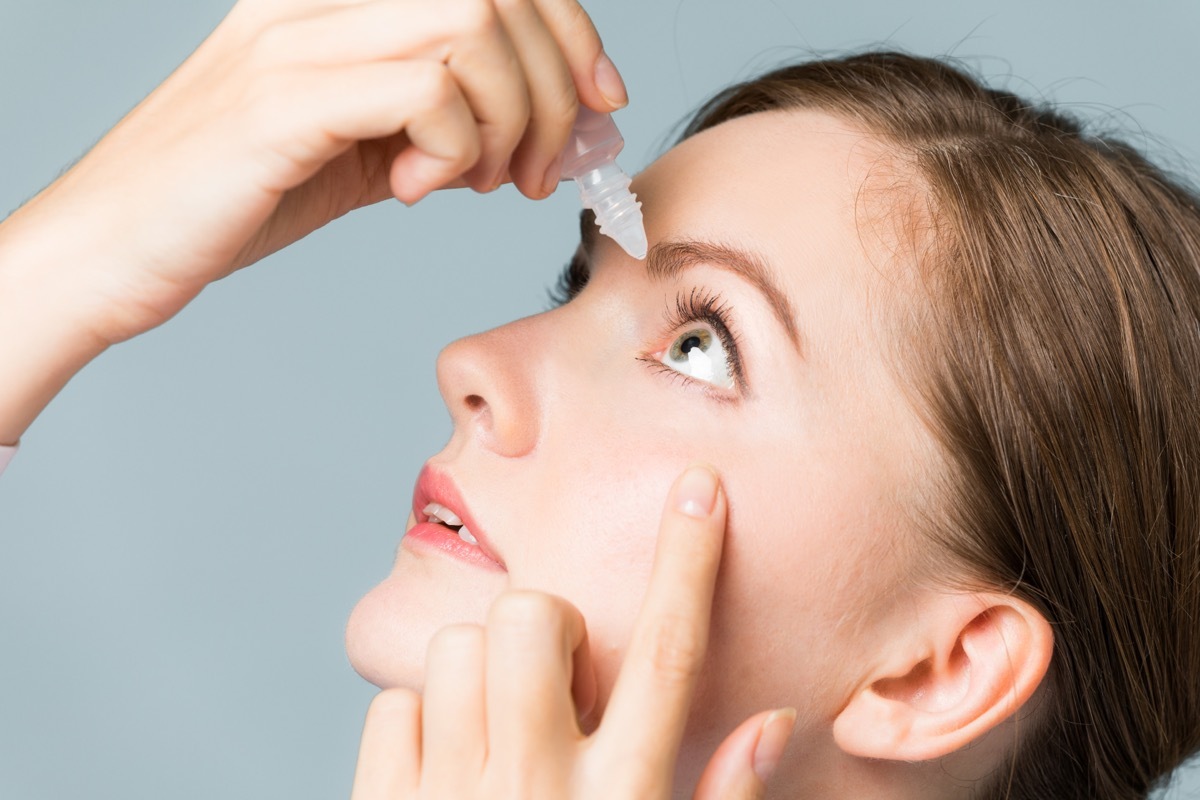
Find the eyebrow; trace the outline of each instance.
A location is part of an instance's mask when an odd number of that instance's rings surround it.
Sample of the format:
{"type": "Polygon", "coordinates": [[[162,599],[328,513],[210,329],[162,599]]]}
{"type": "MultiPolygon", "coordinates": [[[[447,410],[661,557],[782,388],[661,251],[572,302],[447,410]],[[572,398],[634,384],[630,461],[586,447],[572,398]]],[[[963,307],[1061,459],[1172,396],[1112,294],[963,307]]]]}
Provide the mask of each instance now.
{"type": "MultiPolygon", "coordinates": [[[[659,242],[650,248],[645,262],[647,274],[654,280],[672,279],[688,268],[702,264],[711,265],[732,273],[746,281],[760,293],[798,351],[802,350],[800,338],[795,322],[795,314],[788,298],[773,279],[773,271],[762,257],[755,253],[725,244],[700,240],[678,239],[659,242]]],[[[589,260],[594,252],[598,235],[594,212],[586,208],[580,215],[581,250],[589,260]]]]}

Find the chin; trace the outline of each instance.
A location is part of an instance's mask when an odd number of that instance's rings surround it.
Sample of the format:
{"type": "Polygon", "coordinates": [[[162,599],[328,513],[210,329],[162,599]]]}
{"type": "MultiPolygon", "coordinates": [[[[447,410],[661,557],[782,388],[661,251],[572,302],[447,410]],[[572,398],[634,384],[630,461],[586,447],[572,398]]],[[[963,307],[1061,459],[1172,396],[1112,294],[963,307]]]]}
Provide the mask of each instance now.
{"type": "Polygon", "coordinates": [[[463,623],[482,625],[495,595],[504,588],[448,580],[446,576],[424,575],[420,569],[403,569],[399,562],[392,574],[360,599],[350,614],[345,631],[345,647],[350,664],[361,677],[380,688],[406,687],[419,691],[423,689],[425,656],[428,645],[436,632],[447,625],[463,623]]]}
{"type": "Polygon", "coordinates": [[[423,657],[415,645],[416,632],[411,623],[405,625],[400,615],[391,610],[390,592],[386,580],[358,601],[352,611],[346,626],[345,637],[346,652],[351,665],[362,678],[382,689],[386,688],[405,687],[420,691],[423,686],[423,657]]]}

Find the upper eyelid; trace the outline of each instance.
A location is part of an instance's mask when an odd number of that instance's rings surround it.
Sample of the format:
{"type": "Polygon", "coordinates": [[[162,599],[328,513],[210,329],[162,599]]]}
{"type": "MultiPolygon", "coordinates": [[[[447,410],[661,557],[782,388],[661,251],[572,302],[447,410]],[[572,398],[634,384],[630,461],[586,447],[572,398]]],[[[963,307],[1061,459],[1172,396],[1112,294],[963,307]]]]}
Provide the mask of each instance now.
{"type": "Polygon", "coordinates": [[[670,328],[668,335],[693,322],[700,321],[717,329],[716,333],[728,351],[737,390],[744,395],[750,395],[750,386],[742,353],[743,345],[736,316],[729,302],[720,295],[707,287],[693,286],[689,294],[677,293],[674,306],[668,305],[666,312],[666,321],[670,328]],[[709,314],[701,313],[701,306],[709,306],[709,314]]]}
{"type": "MultiPolygon", "coordinates": [[[[670,238],[656,242],[652,247],[644,263],[647,276],[653,281],[676,278],[691,269],[707,266],[733,274],[760,294],[799,355],[804,356],[804,343],[796,324],[796,314],[787,294],[779,283],[777,273],[763,255],[754,251],[716,241],[682,238],[670,238]]],[[[596,246],[594,232],[589,230],[581,238],[583,251],[590,256],[596,246]]]]}
{"type": "MultiPolygon", "coordinates": [[[[741,351],[743,346],[736,314],[727,300],[706,286],[693,284],[691,290],[685,295],[682,290],[676,293],[675,303],[664,310],[666,324],[673,330],[690,322],[701,321],[718,329],[717,333],[728,352],[737,390],[744,395],[749,395],[749,382],[741,351]],[[712,320],[708,315],[697,313],[698,306],[710,305],[712,320]]],[[[555,285],[549,291],[554,308],[571,301],[591,279],[593,270],[585,243],[581,243],[560,272],[555,285]]],[[[673,280],[687,283],[685,276],[702,263],[689,263],[676,274],[652,276],[654,281],[673,280]]]]}

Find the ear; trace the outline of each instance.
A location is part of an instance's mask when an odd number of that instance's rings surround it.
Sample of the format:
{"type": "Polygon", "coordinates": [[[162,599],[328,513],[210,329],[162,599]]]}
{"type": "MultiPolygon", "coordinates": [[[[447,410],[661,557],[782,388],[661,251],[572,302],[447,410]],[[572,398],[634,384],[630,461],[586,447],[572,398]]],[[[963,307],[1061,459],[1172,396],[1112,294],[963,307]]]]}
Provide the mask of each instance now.
{"type": "Polygon", "coordinates": [[[1008,595],[996,593],[936,594],[921,602],[913,622],[887,645],[884,662],[867,676],[834,721],[834,738],[843,752],[862,757],[917,762],[944,757],[986,733],[1018,710],[1032,696],[1048,669],[1053,649],[1053,632],[1043,615],[1028,603],[1008,595]]]}

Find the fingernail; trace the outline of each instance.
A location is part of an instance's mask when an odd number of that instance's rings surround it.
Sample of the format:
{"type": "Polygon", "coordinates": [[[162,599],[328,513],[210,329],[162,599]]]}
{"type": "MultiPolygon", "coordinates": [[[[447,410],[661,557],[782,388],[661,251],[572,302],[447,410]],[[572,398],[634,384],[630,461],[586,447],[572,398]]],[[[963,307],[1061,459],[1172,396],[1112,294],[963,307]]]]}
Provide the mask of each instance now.
{"type": "Polygon", "coordinates": [[[766,783],[774,772],[782,756],[787,743],[793,731],[797,713],[793,707],[773,711],[764,721],[753,756],[753,770],[761,782],[766,783]]]}
{"type": "Polygon", "coordinates": [[[542,191],[544,195],[551,195],[555,190],[562,177],[562,172],[564,157],[561,152],[552,162],[546,171],[543,182],[542,191]]]}
{"type": "Polygon", "coordinates": [[[674,501],[676,510],[686,515],[702,519],[710,515],[715,505],[718,483],[717,477],[711,468],[701,465],[692,465],[684,472],[677,484],[674,501]]]}
{"type": "Polygon", "coordinates": [[[594,74],[596,85],[604,98],[614,109],[624,107],[628,102],[628,97],[625,85],[615,65],[603,50],[595,65],[594,74]]]}

